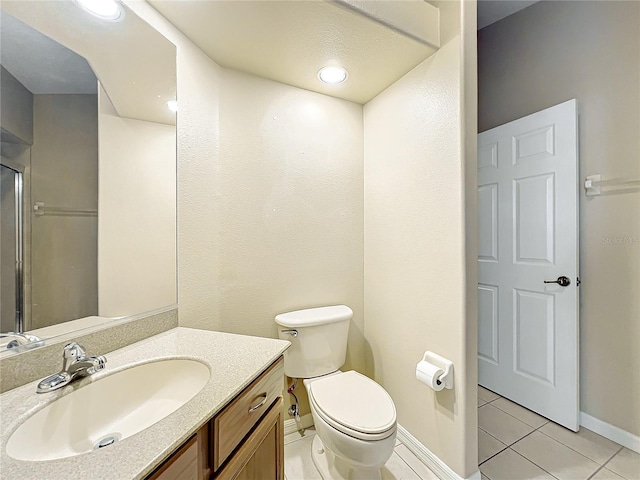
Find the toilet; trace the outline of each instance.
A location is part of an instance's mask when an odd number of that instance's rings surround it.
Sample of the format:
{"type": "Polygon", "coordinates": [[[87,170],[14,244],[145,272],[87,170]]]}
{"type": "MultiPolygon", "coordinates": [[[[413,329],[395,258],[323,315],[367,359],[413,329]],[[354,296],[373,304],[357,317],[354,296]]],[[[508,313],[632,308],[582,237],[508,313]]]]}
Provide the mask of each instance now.
{"type": "Polygon", "coordinates": [[[381,478],[381,468],[392,455],[395,444],[397,426],[395,405],[389,394],[376,382],[355,371],[343,372],[339,370],[345,362],[349,324],[354,312],[348,306],[338,305],[300,310],[276,315],[275,320],[279,327],[279,338],[291,341],[292,345],[284,354],[284,370],[288,377],[302,379],[308,393],[311,410],[317,434],[312,443],[312,460],[324,479],[373,480],[381,478]]]}

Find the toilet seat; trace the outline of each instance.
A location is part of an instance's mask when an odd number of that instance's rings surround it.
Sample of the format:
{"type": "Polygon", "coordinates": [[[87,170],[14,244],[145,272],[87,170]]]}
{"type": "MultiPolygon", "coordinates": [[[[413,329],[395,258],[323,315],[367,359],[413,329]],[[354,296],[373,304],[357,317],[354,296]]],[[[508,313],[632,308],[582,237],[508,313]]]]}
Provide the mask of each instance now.
{"type": "Polygon", "coordinates": [[[388,437],[396,431],[396,411],[393,401],[385,389],[369,378],[354,371],[344,372],[315,380],[309,384],[308,390],[310,402],[318,415],[327,423],[334,428],[352,437],[367,441],[380,440],[388,437]]]}

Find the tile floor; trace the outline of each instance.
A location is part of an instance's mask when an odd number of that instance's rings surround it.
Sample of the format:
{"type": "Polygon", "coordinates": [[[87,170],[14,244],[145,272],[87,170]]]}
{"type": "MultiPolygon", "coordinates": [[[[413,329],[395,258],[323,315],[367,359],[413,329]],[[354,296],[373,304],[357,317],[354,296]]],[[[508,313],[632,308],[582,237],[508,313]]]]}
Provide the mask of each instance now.
{"type": "Polygon", "coordinates": [[[482,480],[526,480],[531,479],[588,480],[640,480],[640,455],[584,428],[576,434],[482,387],[478,387],[479,460],[482,480]]]}
{"type": "MultiPolygon", "coordinates": [[[[479,458],[482,480],[640,480],[640,455],[584,428],[576,434],[486,389],[478,387],[479,458]]],[[[285,436],[285,480],[322,480],[311,458],[311,443],[316,432],[310,427],[303,438],[297,432],[285,436]]],[[[382,470],[384,480],[437,480],[437,476],[431,471],[398,440],[393,455],[382,470]]]]}
{"type": "MultiPolygon", "coordinates": [[[[316,431],[312,428],[305,430],[305,436],[301,437],[297,432],[285,436],[285,480],[321,480],[321,477],[315,466],[311,457],[311,443],[316,431]]],[[[437,476],[430,470],[397,439],[393,454],[382,470],[383,480],[438,480],[437,476]]]]}

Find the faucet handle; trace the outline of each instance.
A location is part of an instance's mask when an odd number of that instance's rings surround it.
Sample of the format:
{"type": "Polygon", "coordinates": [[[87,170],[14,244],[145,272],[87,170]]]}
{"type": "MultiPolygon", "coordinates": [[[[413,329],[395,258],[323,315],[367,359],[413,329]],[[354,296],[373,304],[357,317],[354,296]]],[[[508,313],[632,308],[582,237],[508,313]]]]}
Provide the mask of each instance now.
{"type": "Polygon", "coordinates": [[[105,368],[105,366],[107,362],[107,360],[105,356],[99,355],[101,356],[98,356],[94,357],[94,365],[87,370],[87,374],[91,375],[105,368]]]}
{"type": "Polygon", "coordinates": [[[72,342],[64,346],[63,355],[64,358],[79,358],[85,355],[85,351],[84,347],[75,342],[72,342]]]}
{"type": "Polygon", "coordinates": [[[77,361],[81,358],[85,356],[86,352],[82,346],[74,342],[72,342],[64,346],[63,353],[63,370],[67,371],[72,364],[77,361]]]}

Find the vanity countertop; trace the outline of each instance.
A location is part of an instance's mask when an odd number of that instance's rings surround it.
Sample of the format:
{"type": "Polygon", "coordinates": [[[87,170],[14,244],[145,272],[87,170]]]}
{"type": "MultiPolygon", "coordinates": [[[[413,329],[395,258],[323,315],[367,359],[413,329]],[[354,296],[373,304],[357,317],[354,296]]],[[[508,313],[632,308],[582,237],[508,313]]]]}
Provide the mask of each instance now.
{"type": "Polygon", "coordinates": [[[0,395],[1,426],[0,445],[0,471],[3,478],[52,480],[59,479],[80,478],[88,480],[119,480],[143,478],[150,473],[169,455],[247,386],[288,348],[290,342],[266,338],[237,335],[179,327],[107,354],[108,362],[104,370],[51,393],[35,394],[37,381],[17,388],[0,395]],[[6,454],[6,446],[8,439],[22,421],[54,400],[103,377],[132,366],[171,358],[186,358],[200,361],[208,366],[211,372],[210,379],[200,392],[181,408],[148,428],[105,449],[56,460],[33,462],[16,460],[6,454]]]}

